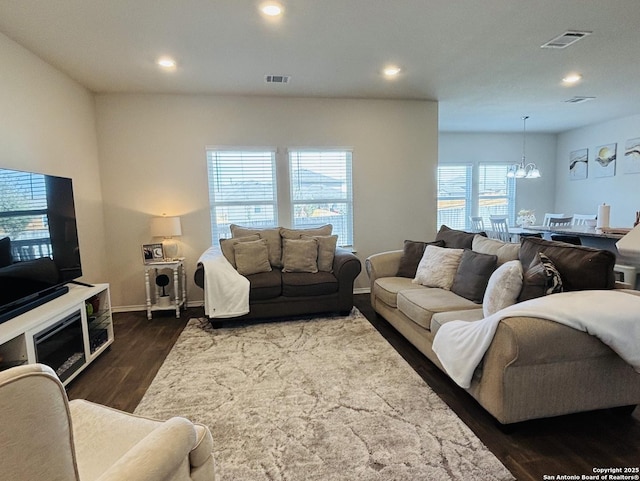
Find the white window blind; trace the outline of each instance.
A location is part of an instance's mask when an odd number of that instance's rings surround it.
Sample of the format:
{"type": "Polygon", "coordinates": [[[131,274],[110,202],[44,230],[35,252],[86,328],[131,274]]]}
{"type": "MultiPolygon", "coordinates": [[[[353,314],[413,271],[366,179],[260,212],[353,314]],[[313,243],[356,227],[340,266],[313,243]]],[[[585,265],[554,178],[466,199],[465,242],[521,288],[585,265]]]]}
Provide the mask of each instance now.
{"type": "Polygon", "coordinates": [[[292,227],[297,228],[304,228],[327,224],[333,224],[333,233],[338,235],[338,246],[353,246],[353,206],[352,183],[352,152],[348,150],[289,150],[289,160],[292,210],[292,227]]]}
{"type": "Polygon", "coordinates": [[[515,225],[515,178],[507,178],[507,172],[512,164],[486,163],[480,163],[478,167],[478,200],[477,215],[483,217],[484,226],[490,226],[489,215],[506,215],[508,218],[509,225],[515,225]]]}
{"type": "Polygon", "coordinates": [[[214,240],[231,237],[229,226],[233,224],[259,228],[277,226],[277,205],[275,161],[275,150],[233,150],[207,149],[207,155],[212,234],[214,240]]]}
{"type": "Polygon", "coordinates": [[[437,228],[444,224],[451,228],[463,230],[467,228],[469,216],[472,215],[472,164],[443,164],[438,166],[437,171],[437,187],[438,191],[437,202],[437,228]]]}

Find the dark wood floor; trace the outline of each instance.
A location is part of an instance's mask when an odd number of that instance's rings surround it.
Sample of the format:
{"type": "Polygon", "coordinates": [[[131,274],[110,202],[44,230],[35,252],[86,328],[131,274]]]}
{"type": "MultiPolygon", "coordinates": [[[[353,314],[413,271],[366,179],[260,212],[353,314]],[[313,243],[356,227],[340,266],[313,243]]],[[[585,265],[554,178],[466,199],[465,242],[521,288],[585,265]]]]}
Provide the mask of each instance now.
{"type": "MultiPolygon", "coordinates": [[[[385,321],[373,312],[368,301],[368,295],[356,295],[356,306],[389,342],[430,386],[456,413],[519,480],[540,481],[544,475],[591,475],[594,467],[640,467],[640,407],[630,415],[623,415],[615,410],[606,410],[519,423],[507,432],[466,393],[414,348],[385,321]]],[[[203,316],[202,308],[188,309],[179,320],[167,313],[154,313],[154,320],[148,321],[144,312],[114,313],[115,341],[111,348],[89,366],[68,388],[69,397],[86,399],[130,412],[134,410],[189,318],[203,316]]]]}

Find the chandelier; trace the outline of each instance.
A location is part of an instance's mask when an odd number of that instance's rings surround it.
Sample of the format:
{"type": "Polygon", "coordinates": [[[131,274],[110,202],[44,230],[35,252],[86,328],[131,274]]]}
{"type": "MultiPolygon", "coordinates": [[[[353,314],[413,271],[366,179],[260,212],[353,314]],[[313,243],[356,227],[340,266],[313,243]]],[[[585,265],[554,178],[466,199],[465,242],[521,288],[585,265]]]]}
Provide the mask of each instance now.
{"type": "Polygon", "coordinates": [[[523,116],[523,145],[521,162],[519,164],[515,164],[510,167],[507,173],[507,178],[540,178],[541,176],[540,172],[535,163],[526,163],[525,149],[526,145],[526,121],[530,116],[523,116]]]}

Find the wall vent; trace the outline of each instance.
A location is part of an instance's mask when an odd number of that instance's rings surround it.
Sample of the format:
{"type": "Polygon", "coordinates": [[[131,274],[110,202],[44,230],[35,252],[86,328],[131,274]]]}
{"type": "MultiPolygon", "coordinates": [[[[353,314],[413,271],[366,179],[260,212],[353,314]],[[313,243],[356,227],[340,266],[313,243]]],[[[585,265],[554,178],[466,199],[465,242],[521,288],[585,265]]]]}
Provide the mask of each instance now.
{"type": "Polygon", "coordinates": [[[568,103],[570,103],[575,104],[587,102],[595,99],[595,97],[589,96],[575,96],[572,98],[568,99],[563,102],[568,103]]]}
{"type": "Polygon", "coordinates": [[[291,75],[265,75],[265,83],[287,84],[289,83],[291,79],[291,75]]]}
{"type": "Polygon", "coordinates": [[[588,31],[566,31],[566,32],[558,36],[542,45],[541,44],[541,48],[554,49],[563,49],[587,36],[592,33],[588,31]]]}

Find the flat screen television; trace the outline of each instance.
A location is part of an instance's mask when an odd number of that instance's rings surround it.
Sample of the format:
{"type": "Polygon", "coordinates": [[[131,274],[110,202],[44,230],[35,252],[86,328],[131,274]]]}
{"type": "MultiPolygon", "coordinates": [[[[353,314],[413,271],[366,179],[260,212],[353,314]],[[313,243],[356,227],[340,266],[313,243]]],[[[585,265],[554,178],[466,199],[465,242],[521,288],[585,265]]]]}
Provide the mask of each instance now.
{"type": "Polygon", "coordinates": [[[68,292],[66,284],[82,275],[73,191],[72,179],[63,177],[0,168],[0,324],[32,308],[68,292]]]}

